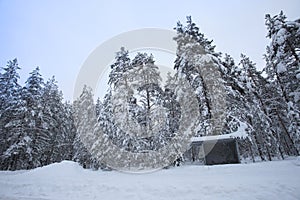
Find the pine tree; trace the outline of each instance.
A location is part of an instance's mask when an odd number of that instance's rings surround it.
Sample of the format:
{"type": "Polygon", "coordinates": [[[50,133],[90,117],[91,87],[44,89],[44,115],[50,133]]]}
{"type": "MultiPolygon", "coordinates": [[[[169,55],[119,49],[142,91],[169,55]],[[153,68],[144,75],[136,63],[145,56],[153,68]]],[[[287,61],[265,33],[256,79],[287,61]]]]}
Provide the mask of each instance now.
{"type": "Polygon", "coordinates": [[[157,120],[163,120],[160,115],[160,108],[161,108],[158,104],[158,100],[162,92],[160,85],[162,79],[158,70],[158,67],[154,64],[154,60],[152,55],[149,56],[145,53],[138,53],[132,61],[132,71],[129,73],[136,74],[133,78],[133,89],[138,91],[138,95],[137,104],[140,103],[142,112],[139,112],[137,117],[141,118],[140,124],[146,127],[144,131],[146,137],[152,136],[154,130],[154,132],[158,131],[158,127],[155,127],[157,123],[157,120]]]}
{"type": "MultiPolygon", "coordinates": [[[[244,82],[241,80],[242,68],[235,64],[234,59],[230,55],[226,54],[223,59],[222,63],[223,64],[219,66],[222,78],[224,81],[225,91],[227,95],[226,96],[227,107],[226,112],[226,117],[223,129],[221,134],[229,134],[235,132],[241,126],[247,127],[245,130],[248,135],[250,134],[253,129],[247,120],[247,114],[249,111],[247,107],[246,108],[247,103],[247,99],[245,98],[246,90],[244,82]]],[[[238,145],[241,158],[251,158],[255,163],[255,158],[256,154],[255,149],[255,145],[250,137],[246,137],[244,138],[237,138],[238,145]]]]}
{"type": "Polygon", "coordinates": [[[9,61],[7,67],[2,69],[4,72],[0,74],[0,97],[1,101],[0,134],[1,139],[0,156],[0,169],[8,170],[29,169],[45,165],[67,159],[72,159],[73,155],[73,143],[76,129],[75,128],[73,117],[73,110],[71,104],[62,104],[62,93],[58,88],[57,84],[53,76],[45,85],[43,79],[39,72],[39,67],[31,72],[25,86],[21,87],[18,83],[19,76],[17,72],[19,68],[16,60],[9,61]]]}
{"type": "Polygon", "coordinates": [[[114,64],[111,65],[111,71],[109,75],[109,79],[108,83],[113,87],[115,87],[118,83],[121,79],[122,80],[126,81],[126,77],[123,75],[130,69],[131,69],[129,54],[129,52],[123,47],[121,47],[120,51],[116,53],[115,60],[114,64]]]}
{"type": "Polygon", "coordinates": [[[169,137],[171,136],[178,131],[180,125],[181,111],[180,103],[176,100],[177,98],[175,91],[176,90],[178,85],[177,86],[176,78],[169,73],[167,75],[167,79],[165,87],[165,89],[163,97],[163,106],[168,109],[167,122],[167,129],[169,133],[168,136],[169,137]]]}
{"type": "Polygon", "coordinates": [[[187,22],[186,26],[183,26],[179,21],[174,29],[177,31],[177,37],[174,38],[178,45],[178,48],[182,47],[185,48],[192,48],[198,53],[203,51],[209,54],[211,54],[215,56],[220,56],[220,53],[216,53],[214,49],[215,49],[215,45],[212,45],[213,40],[208,40],[203,33],[199,32],[199,28],[196,25],[192,20],[191,16],[187,16],[187,22]],[[193,43],[197,43],[199,46],[194,46],[193,47],[193,43]],[[203,48],[198,47],[201,46],[203,48]]]}
{"type": "Polygon", "coordinates": [[[285,135],[286,140],[291,144],[292,151],[291,153],[295,155],[299,155],[300,129],[300,124],[299,120],[300,114],[300,88],[299,84],[300,70],[299,50],[300,44],[300,20],[292,21],[286,21],[286,17],[281,10],[279,15],[272,17],[268,14],[266,16],[266,24],[268,32],[267,37],[271,39],[271,44],[267,47],[267,51],[265,56],[267,64],[264,70],[267,74],[268,80],[274,84],[279,89],[276,93],[280,95],[282,100],[286,105],[282,105],[287,110],[284,112],[278,112],[278,120],[281,121],[281,126],[285,135]]]}
{"type": "Polygon", "coordinates": [[[102,109],[103,104],[102,103],[99,97],[98,96],[96,103],[96,115],[98,118],[102,109]]]}
{"type": "Polygon", "coordinates": [[[56,139],[59,133],[59,127],[61,126],[60,117],[58,114],[62,109],[61,102],[61,98],[62,98],[59,94],[55,79],[52,77],[51,79],[47,81],[43,89],[41,96],[41,101],[43,117],[43,126],[42,128],[48,132],[47,139],[48,140],[44,145],[44,149],[43,156],[40,161],[42,165],[46,165],[51,163],[55,161],[52,156],[55,149],[57,148],[56,145],[57,140],[56,139]]]}
{"type": "Polygon", "coordinates": [[[48,139],[48,132],[43,129],[44,116],[42,110],[42,93],[43,81],[37,67],[30,75],[26,82],[26,86],[20,89],[20,93],[19,100],[14,104],[15,108],[11,118],[5,126],[11,133],[9,138],[5,141],[9,141],[9,146],[3,154],[3,157],[6,163],[4,166],[5,169],[13,170],[20,169],[28,169],[36,167],[41,166],[40,158],[42,150],[47,143],[48,139]]]}
{"type": "Polygon", "coordinates": [[[267,115],[271,120],[272,125],[272,129],[277,140],[277,147],[281,158],[284,159],[284,156],[289,155],[287,156],[294,155],[294,151],[295,147],[294,148],[293,143],[290,142],[290,139],[288,131],[287,126],[289,123],[287,116],[287,107],[286,103],[282,97],[282,95],[273,81],[267,80],[267,82],[265,85],[264,89],[265,89],[263,102],[266,106],[267,115]]]}
{"type": "Polygon", "coordinates": [[[185,27],[179,22],[176,27],[177,35],[174,39],[177,43],[177,56],[174,67],[177,71],[177,76],[186,78],[194,89],[199,102],[199,111],[201,117],[197,135],[220,134],[223,124],[224,106],[225,102],[221,102],[224,98],[222,93],[223,93],[222,81],[220,76],[219,65],[221,65],[219,58],[219,53],[214,52],[214,46],[211,45],[212,41],[207,40],[202,33],[199,32],[199,28],[192,22],[191,17],[187,17],[187,24],[185,27]]]}
{"type": "Polygon", "coordinates": [[[82,93],[78,99],[74,103],[75,110],[74,113],[75,127],[76,125],[77,130],[74,142],[74,155],[73,160],[80,163],[84,168],[89,168],[98,169],[99,165],[98,161],[93,157],[91,153],[93,144],[97,139],[95,138],[95,134],[93,134],[94,127],[97,123],[96,114],[93,98],[92,89],[86,86],[84,86],[82,93]]]}
{"type": "Polygon", "coordinates": [[[72,160],[73,158],[74,148],[73,146],[75,138],[76,133],[76,129],[74,119],[74,107],[71,103],[67,102],[66,101],[63,105],[62,116],[62,126],[60,127],[61,131],[60,137],[57,139],[59,140],[57,153],[58,157],[57,161],[68,160],[72,160]]]}
{"type": "Polygon", "coordinates": [[[29,78],[27,79],[25,87],[23,89],[22,98],[25,103],[26,110],[24,118],[24,128],[23,126],[24,133],[28,139],[28,143],[26,144],[30,150],[28,163],[28,168],[32,168],[37,167],[42,165],[41,160],[41,156],[40,152],[43,152],[49,141],[51,136],[49,135],[52,134],[43,127],[46,120],[43,111],[43,104],[42,99],[44,83],[41,74],[39,73],[39,69],[38,67],[31,72],[29,78]]]}
{"type": "Polygon", "coordinates": [[[74,127],[74,123],[72,117],[72,109],[71,105],[65,104],[62,102],[63,98],[63,94],[58,88],[57,83],[54,77],[53,77],[47,81],[43,90],[42,100],[44,121],[43,123],[43,127],[48,133],[49,141],[45,144],[44,149],[43,156],[41,159],[41,164],[46,165],[54,162],[58,162],[67,159],[69,160],[72,159],[72,146],[74,138],[75,132],[74,127]]]}
{"type": "Polygon", "coordinates": [[[225,90],[227,95],[226,98],[227,105],[226,116],[226,122],[223,130],[223,134],[225,134],[233,132],[240,126],[240,122],[244,122],[245,118],[243,117],[243,113],[246,112],[244,107],[245,99],[244,100],[245,90],[243,84],[239,79],[241,73],[241,69],[236,65],[232,57],[231,56],[226,54],[223,61],[222,60],[222,65],[220,65],[220,69],[222,78],[224,80],[225,90]]]}
{"type": "Polygon", "coordinates": [[[0,163],[1,169],[15,169],[16,161],[18,158],[17,152],[13,151],[13,149],[18,141],[21,130],[21,127],[14,123],[15,122],[20,120],[19,114],[23,108],[23,103],[20,98],[21,92],[21,88],[18,83],[19,75],[16,71],[20,69],[18,65],[17,59],[12,60],[14,61],[9,61],[7,65],[3,70],[4,72],[0,74],[0,163]]]}
{"type": "Polygon", "coordinates": [[[251,62],[249,58],[244,55],[241,55],[241,60],[240,65],[242,66],[242,70],[240,78],[243,83],[245,91],[246,104],[245,105],[247,113],[247,122],[251,127],[252,131],[249,133],[255,143],[258,153],[258,154],[262,160],[272,160],[272,156],[277,156],[279,152],[277,146],[278,143],[275,132],[272,128],[272,122],[268,115],[266,105],[264,101],[264,97],[266,90],[264,89],[267,82],[262,76],[261,73],[256,70],[255,64],[251,62]]]}

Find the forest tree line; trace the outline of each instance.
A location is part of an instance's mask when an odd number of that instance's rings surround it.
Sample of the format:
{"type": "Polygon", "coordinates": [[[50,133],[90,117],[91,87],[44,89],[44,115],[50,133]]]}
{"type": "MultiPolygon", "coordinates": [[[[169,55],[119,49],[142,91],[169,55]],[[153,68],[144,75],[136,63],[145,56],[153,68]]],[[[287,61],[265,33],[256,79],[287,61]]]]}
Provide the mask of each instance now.
{"type": "MultiPolygon", "coordinates": [[[[155,64],[155,57],[146,53],[139,53],[131,60],[128,52],[124,47],[117,52],[109,77],[109,88],[103,100],[98,99],[95,103],[95,114],[106,135],[119,147],[132,152],[140,152],[150,150],[156,150],[167,144],[177,131],[180,125],[180,117],[183,112],[175,94],[180,86],[177,80],[182,77],[186,79],[192,87],[196,95],[199,105],[200,120],[196,130],[195,136],[204,136],[214,134],[214,128],[217,123],[223,124],[216,134],[228,134],[237,130],[241,123],[246,124],[248,137],[238,139],[241,157],[256,160],[263,160],[283,159],[288,156],[298,156],[300,149],[300,59],[300,20],[288,21],[282,11],[276,16],[266,15],[265,22],[270,43],[266,48],[265,58],[266,64],[260,71],[248,56],[242,54],[238,63],[229,55],[216,52],[212,41],[207,39],[189,16],[185,24],[178,22],[175,28],[177,35],[174,39],[177,43],[176,59],[174,65],[175,75],[168,75],[166,83],[162,85],[159,69],[155,64]],[[226,108],[221,122],[212,121],[215,111],[213,98],[215,94],[209,88],[209,81],[218,81],[224,85],[226,108]],[[202,71],[203,63],[209,56],[210,62],[205,64],[213,66],[214,72],[207,74],[202,71]],[[126,112],[116,112],[116,107],[121,100],[126,102],[126,112]],[[125,133],[122,129],[136,130],[139,137],[133,137],[125,133]],[[129,124],[135,127],[123,127],[119,119],[131,120],[129,124]],[[145,75],[140,78],[134,74],[145,75]],[[214,73],[218,74],[218,80],[213,80],[217,78],[214,73]],[[151,135],[153,131],[158,134],[151,135]]],[[[80,139],[81,132],[77,130],[80,123],[74,119],[78,112],[78,107],[87,106],[85,102],[93,102],[93,95],[91,89],[84,87],[81,96],[72,103],[63,101],[63,96],[54,77],[45,82],[37,67],[32,71],[23,86],[19,83],[19,72],[20,68],[16,58],[0,70],[0,170],[8,170],[29,169],[46,165],[64,160],[73,160],[78,162],[86,168],[106,167],[93,158],[80,139]]]]}

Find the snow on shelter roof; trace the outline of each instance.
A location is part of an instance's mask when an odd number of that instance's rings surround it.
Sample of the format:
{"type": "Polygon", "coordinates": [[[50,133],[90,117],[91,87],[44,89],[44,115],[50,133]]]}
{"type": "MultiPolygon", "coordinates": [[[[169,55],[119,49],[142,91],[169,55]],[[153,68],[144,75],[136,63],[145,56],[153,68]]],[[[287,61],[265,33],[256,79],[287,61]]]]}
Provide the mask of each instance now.
{"type": "Polygon", "coordinates": [[[247,132],[246,131],[247,125],[244,123],[240,122],[240,125],[237,131],[233,132],[229,134],[219,135],[208,136],[194,137],[191,138],[191,142],[199,142],[203,141],[218,140],[224,139],[237,138],[247,138],[248,136],[247,132]]]}

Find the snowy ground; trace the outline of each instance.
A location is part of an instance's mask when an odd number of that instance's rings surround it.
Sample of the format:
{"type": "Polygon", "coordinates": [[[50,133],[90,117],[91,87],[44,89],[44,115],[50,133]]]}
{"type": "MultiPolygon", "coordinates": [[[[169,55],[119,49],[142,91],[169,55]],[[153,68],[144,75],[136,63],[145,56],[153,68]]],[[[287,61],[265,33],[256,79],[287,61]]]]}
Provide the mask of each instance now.
{"type": "Polygon", "coordinates": [[[27,200],[66,199],[115,199],[138,200],[168,199],[175,200],[179,199],[183,200],[220,199],[224,200],[228,199],[232,200],[251,199],[273,200],[277,199],[292,200],[300,200],[300,158],[290,160],[245,164],[210,166],[186,166],[144,174],[134,174],[122,173],[115,171],[95,171],[82,169],[78,164],[68,161],[58,163],[28,171],[0,172],[0,199],[10,200],[23,199],[27,200]]]}

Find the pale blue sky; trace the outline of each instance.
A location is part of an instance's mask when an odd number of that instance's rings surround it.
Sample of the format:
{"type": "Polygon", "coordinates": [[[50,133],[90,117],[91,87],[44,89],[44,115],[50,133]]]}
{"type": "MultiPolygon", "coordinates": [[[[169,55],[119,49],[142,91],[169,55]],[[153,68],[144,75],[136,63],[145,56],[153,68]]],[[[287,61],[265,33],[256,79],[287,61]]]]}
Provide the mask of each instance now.
{"type": "Polygon", "coordinates": [[[67,100],[72,100],[74,84],[81,66],[90,53],[103,42],[114,36],[127,31],[149,27],[172,29],[178,20],[185,22],[185,16],[190,15],[200,28],[200,29],[209,39],[213,39],[218,51],[232,55],[238,63],[240,53],[246,54],[261,68],[264,64],[262,56],[268,43],[264,21],[265,13],[278,14],[282,9],[290,20],[300,19],[300,0],[286,0],[282,1],[276,0],[259,0],[245,1],[241,0],[223,1],[208,0],[204,1],[129,1],[76,1],[60,0],[44,1],[0,0],[0,65],[5,66],[8,60],[17,57],[21,68],[21,85],[29,75],[27,74],[37,66],[40,66],[42,75],[46,79],[54,75],[58,81],[59,85],[67,100]]]}

